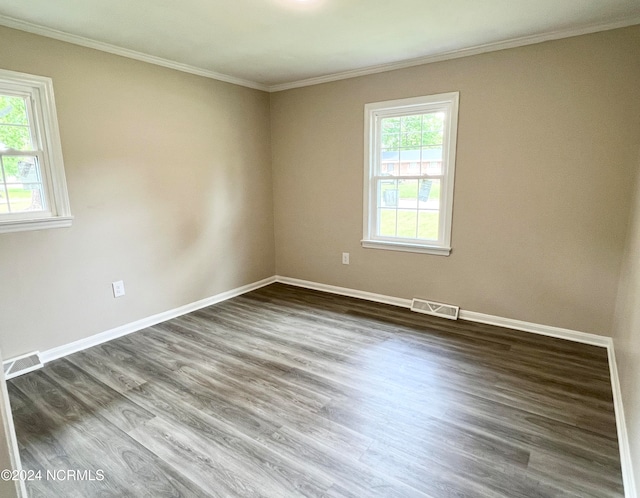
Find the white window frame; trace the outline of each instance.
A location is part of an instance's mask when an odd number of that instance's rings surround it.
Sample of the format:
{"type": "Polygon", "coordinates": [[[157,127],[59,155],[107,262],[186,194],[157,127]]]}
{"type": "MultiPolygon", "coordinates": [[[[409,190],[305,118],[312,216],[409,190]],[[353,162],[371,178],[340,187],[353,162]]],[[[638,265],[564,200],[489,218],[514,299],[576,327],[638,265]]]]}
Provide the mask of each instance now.
{"type": "Polygon", "coordinates": [[[46,211],[40,211],[0,214],[0,233],[64,227],[71,226],[73,218],[71,214],[68,196],[53,88],[53,83],[51,78],[4,70],[0,69],[0,94],[27,97],[27,109],[34,146],[33,150],[20,151],[12,149],[0,149],[0,156],[37,156],[43,182],[43,192],[46,211]]]}
{"type": "Polygon", "coordinates": [[[433,95],[365,104],[365,120],[364,139],[365,143],[363,227],[362,247],[369,248],[424,253],[448,256],[451,251],[451,232],[454,190],[456,144],[459,101],[459,91],[433,95]],[[439,236],[437,241],[383,236],[377,235],[377,222],[378,200],[377,184],[380,159],[380,151],[381,131],[380,122],[382,118],[431,113],[432,112],[445,112],[443,139],[442,175],[401,175],[393,178],[406,179],[439,179],[441,183],[439,218],[439,236]]]}

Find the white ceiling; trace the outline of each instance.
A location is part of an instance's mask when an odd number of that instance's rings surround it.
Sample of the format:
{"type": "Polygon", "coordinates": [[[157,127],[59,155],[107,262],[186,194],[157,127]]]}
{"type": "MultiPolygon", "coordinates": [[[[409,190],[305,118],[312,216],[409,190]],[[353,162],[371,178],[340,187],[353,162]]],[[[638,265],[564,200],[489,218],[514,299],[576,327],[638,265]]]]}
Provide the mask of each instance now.
{"type": "Polygon", "coordinates": [[[382,66],[410,60],[409,65],[434,56],[453,56],[458,51],[471,48],[477,52],[627,25],[640,23],[640,0],[289,0],[0,0],[0,24],[18,28],[174,67],[184,65],[182,69],[259,88],[275,90],[300,85],[301,80],[311,79],[309,83],[348,76],[365,67],[372,73],[382,66]]]}

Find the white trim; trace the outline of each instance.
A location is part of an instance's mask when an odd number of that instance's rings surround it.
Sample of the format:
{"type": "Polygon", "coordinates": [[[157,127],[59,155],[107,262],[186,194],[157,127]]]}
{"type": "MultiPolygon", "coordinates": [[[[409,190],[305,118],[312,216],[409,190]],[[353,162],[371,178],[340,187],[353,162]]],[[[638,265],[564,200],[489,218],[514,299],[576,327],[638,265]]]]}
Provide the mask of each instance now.
{"type": "Polygon", "coordinates": [[[265,279],[230,290],[189,304],[150,316],[80,340],[44,351],[40,355],[41,361],[45,363],[126,335],[197,310],[218,303],[271,284],[275,282],[275,277],[270,277],[265,279]]]}
{"type": "MultiPolygon", "coordinates": [[[[459,318],[464,320],[498,326],[548,336],[564,339],[576,342],[608,348],[611,343],[611,338],[603,336],[567,329],[506,318],[460,309],[459,318]]],[[[383,295],[369,292],[281,276],[276,276],[275,280],[281,283],[362,299],[411,309],[412,300],[383,295]]]]}
{"type": "Polygon", "coordinates": [[[449,256],[451,252],[451,247],[442,247],[422,245],[376,240],[362,240],[361,244],[363,248],[390,250],[405,252],[421,253],[445,256],[449,256]]]}
{"type": "Polygon", "coordinates": [[[604,336],[557,327],[545,325],[513,319],[464,310],[460,310],[459,318],[464,320],[518,330],[551,337],[563,339],[575,342],[608,348],[611,338],[604,336]]]}
{"type": "Polygon", "coordinates": [[[637,498],[637,494],[633,470],[629,440],[623,406],[622,397],[613,340],[611,338],[607,347],[614,406],[622,472],[623,482],[625,494],[625,498],[637,498]]]}
{"type": "Polygon", "coordinates": [[[155,56],[150,55],[103,42],[94,40],[10,17],[0,14],[0,25],[19,30],[55,39],[77,45],[160,66],[232,84],[264,91],[269,91],[269,86],[260,83],[204,69],[155,56]]]}
{"type": "Polygon", "coordinates": [[[43,202],[46,202],[48,212],[22,212],[7,216],[3,215],[0,224],[0,233],[70,226],[73,220],[70,209],[58,123],[52,78],[0,69],[0,87],[4,91],[19,90],[27,100],[27,108],[29,115],[29,128],[32,134],[32,150],[21,151],[12,149],[2,151],[2,155],[16,156],[21,155],[37,158],[41,175],[43,202]]]}
{"type": "Polygon", "coordinates": [[[334,294],[357,298],[405,308],[411,308],[411,299],[406,299],[393,297],[374,293],[336,286],[282,276],[276,276],[275,281],[284,284],[316,290],[334,294]]]}
{"type": "MultiPolygon", "coordinates": [[[[0,416],[2,425],[1,429],[6,440],[6,446],[12,469],[9,470],[22,470],[22,467],[16,434],[6,382],[3,370],[0,370],[0,389],[1,393],[0,398],[0,416]]],[[[19,498],[26,498],[28,497],[24,480],[20,479],[15,481],[15,495],[19,498]]]]}
{"type": "Polygon", "coordinates": [[[60,217],[55,217],[36,219],[25,219],[6,221],[0,221],[0,233],[38,230],[56,228],[72,227],[73,216],[62,216],[60,217]]]}
{"type": "Polygon", "coordinates": [[[640,15],[611,22],[592,24],[582,27],[555,31],[494,42],[411,59],[397,62],[393,62],[366,67],[359,69],[351,70],[274,85],[268,87],[268,92],[277,92],[297,88],[315,85],[411,67],[465,57],[512,48],[520,47],[554,40],[621,28],[640,24],[640,15]]]}
{"type": "MultiPolygon", "coordinates": [[[[53,85],[53,80],[48,77],[39,77],[42,81],[40,88],[40,101],[37,107],[42,119],[44,135],[41,139],[44,143],[45,158],[48,166],[47,171],[52,187],[51,192],[52,196],[50,209],[55,208],[55,218],[64,218],[70,225],[73,218],[71,214],[63,157],[53,85]]],[[[32,75],[25,75],[32,79],[32,75]]]]}
{"type": "Polygon", "coordinates": [[[43,366],[41,363],[40,365],[36,365],[20,371],[11,373],[5,376],[6,380],[9,380],[15,378],[42,368],[43,366]]]}
{"type": "Polygon", "coordinates": [[[0,25],[86,47],[132,59],[212,79],[272,93],[297,88],[309,86],[411,67],[454,59],[554,40],[621,28],[640,24],[640,16],[636,16],[603,23],[596,23],[585,26],[514,38],[436,54],[395,62],[387,63],[315,77],[272,85],[265,84],[228,75],[124,48],[46,27],[0,14],[0,25]]]}

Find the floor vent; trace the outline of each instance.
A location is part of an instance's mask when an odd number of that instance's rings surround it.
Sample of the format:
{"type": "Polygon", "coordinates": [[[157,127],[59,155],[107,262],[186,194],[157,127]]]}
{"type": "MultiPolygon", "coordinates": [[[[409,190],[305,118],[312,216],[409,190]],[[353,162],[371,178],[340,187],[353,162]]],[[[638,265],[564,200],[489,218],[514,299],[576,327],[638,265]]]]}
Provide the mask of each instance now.
{"type": "Polygon", "coordinates": [[[3,363],[4,373],[7,380],[35,370],[41,368],[43,364],[40,359],[39,352],[33,352],[8,360],[3,363]]]}
{"type": "Polygon", "coordinates": [[[458,320],[459,308],[460,307],[447,304],[424,300],[414,298],[412,301],[411,310],[415,312],[436,316],[453,320],[458,320]]]}

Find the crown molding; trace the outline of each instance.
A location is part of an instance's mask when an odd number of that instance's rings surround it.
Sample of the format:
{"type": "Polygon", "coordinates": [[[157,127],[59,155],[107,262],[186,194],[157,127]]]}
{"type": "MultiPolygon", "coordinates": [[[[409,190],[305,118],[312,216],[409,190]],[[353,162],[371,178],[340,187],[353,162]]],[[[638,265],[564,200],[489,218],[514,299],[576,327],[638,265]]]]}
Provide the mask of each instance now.
{"type": "Polygon", "coordinates": [[[640,23],[640,15],[611,22],[592,24],[586,26],[521,37],[464,48],[402,61],[370,66],[360,69],[352,70],[280,84],[268,86],[268,92],[275,92],[347,79],[437,62],[466,57],[485,53],[561,39],[631,26],[640,23]]]}
{"type": "Polygon", "coordinates": [[[120,56],[232,84],[268,92],[275,92],[347,79],[373,74],[465,57],[496,51],[604,31],[640,24],[640,15],[605,23],[596,23],[580,27],[509,39],[407,60],[382,64],[279,84],[269,85],[212,71],[124,48],[6,16],[0,14],[0,25],[120,56]]]}
{"type": "Polygon", "coordinates": [[[128,49],[50,28],[9,17],[0,15],[0,25],[85,47],[144,62],[220,81],[263,91],[269,91],[269,87],[260,83],[208,70],[128,49]]]}

